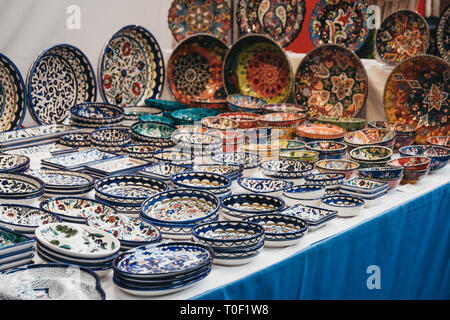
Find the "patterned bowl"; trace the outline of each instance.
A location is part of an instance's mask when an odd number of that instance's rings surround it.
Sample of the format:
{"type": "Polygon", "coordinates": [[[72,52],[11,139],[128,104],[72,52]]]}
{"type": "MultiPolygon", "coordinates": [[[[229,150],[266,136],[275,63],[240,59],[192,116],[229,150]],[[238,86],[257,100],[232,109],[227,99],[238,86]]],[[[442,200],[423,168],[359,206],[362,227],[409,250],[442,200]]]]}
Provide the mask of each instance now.
{"type": "Polygon", "coordinates": [[[206,133],[210,131],[206,128],[200,125],[178,125],[177,127],[176,125],[177,131],[176,130],[175,134],[182,133],[206,133]]]}
{"type": "Polygon", "coordinates": [[[402,157],[397,159],[391,160],[387,163],[388,166],[395,167],[399,167],[399,166],[404,168],[404,174],[408,171],[421,170],[425,170],[429,168],[431,163],[431,159],[429,157],[419,156],[408,156],[406,157],[402,157]]]}
{"type": "Polygon", "coordinates": [[[362,209],[366,202],[360,198],[352,196],[346,195],[333,195],[331,196],[327,196],[322,199],[322,207],[328,209],[337,211],[339,217],[350,217],[355,216],[361,213],[362,209]]]}
{"type": "Polygon", "coordinates": [[[172,147],[173,143],[171,138],[174,132],[177,130],[176,127],[166,124],[157,122],[153,122],[140,122],[136,123],[131,126],[131,135],[135,140],[153,144],[157,146],[166,147],[172,147]]]}
{"type": "Polygon", "coordinates": [[[285,202],[281,198],[268,195],[250,194],[234,194],[236,195],[231,195],[222,199],[221,204],[221,212],[224,218],[228,220],[240,220],[256,214],[263,214],[276,213],[285,207],[285,202]]]}
{"type": "Polygon", "coordinates": [[[315,165],[320,173],[340,173],[345,174],[345,179],[350,179],[354,174],[361,166],[356,162],[348,160],[330,160],[321,160],[316,162],[315,165]]]}
{"type": "Polygon", "coordinates": [[[3,201],[7,199],[10,203],[12,201],[30,199],[34,199],[38,198],[44,194],[45,190],[45,183],[41,179],[34,177],[30,175],[21,174],[5,173],[0,173],[0,200],[3,201]]]}
{"type": "Polygon", "coordinates": [[[97,149],[101,149],[101,147],[116,147],[120,147],[127,144],[131,142],[131,136],[128,128],[108,127],[97,129],[90,134],[91,142],[97,149]]]}
{"type": "Polygon", "coordinates": [[[450,147],[450,136],[433,136],[435,137],[431,137],[427,138],[427,143],[431,145],[438,146],[450,147]]]}
{"type": "Polygon", "coordinates": [[[208,129],[227,130],[233,130],[238,128],[240,123],[236,121],[228,118],[214,116],[212,117],[206,117],[201,120],[202,125],[208,128],[208,129]]]}
{"type": "Polygon", "coordinates": [[[263,215],[255,215],[244,219],[245,222],[256,223],[260,225],[264,228],[264,246],[271,247],[284,247],[296,244],[308,229],[308,225],[307,222],[300,218],[294,216],[281,214],[265,214],[263,215]]]}
{"type": "Polygon", "coordinates": [[[305,143],[295,140],[273,140],[269,142],[269,145],[273,146],[278,148],[280,152],[287,151],[296,151],[300,150],[305,149],[305,143]]]}
{"type": "Polygon", "coordinates": [[[242,151],[246,153],[251,153],[260,155],[263,159],[272,157],[276,157],[279,153],[279,149],[268,144],[246,144],[242,147],[242,151]]]}
{"type": "Polygon", "coordinates": [[[139,171],[139,175],[140,174],[156,178],[162,180],[170,180],[172,175],[178,173],[182,172],[191,171],[192,167],[187,165],[183,165],[175,164],[168,162],[160,162],[155,164],[144,167],[139,171]]]}
{"type": "Polygon", "coordinates": [[[145,105],[149,107],[153,107],[167,112],[171,112],[176,110],[185,109],[187,108],[187,105],[183,103],[176,101],[171,100],[155,99],[146,99],[145,101],[145,105]]]}
{"type": "Polygon", "coordinates": [[[220,137],[211,133],[175,133],[172,138],[173,141],[177,150],[181,150],[187,154],[189,153],[199,155],[205,152],[209,152],[210,153],[221,149],[223,144],[223,139],[220,137]]]}
{"type": "Polygon", "coordinates": [[[226,176],[232,180],[233,180],[242,175],[243,170],[243,166],[241,165],[226,164],[210,163],[204,163],[200,164],[194,164],[192,168],[192,171],[199,172],[205,172],[214,173],[226,176]]]}
{"type": "Polygon", "coordinates": [[[263,106],[263,109],[264,113],[305,113],[308,111],[308,107],[302,106],[296,104],[286,103],[271,103],[263,106]]]}
{"type": "Polygon", "coordinates": [[[345,175],[340,173],[326,173],[324,174],[320,173],[318,174],[313,174],[305,177],[305,185],[314,186],[320,186],[326,188],[324,189],[334,188],[344,182],[345,178],[345,175]]]}
{"type": "Polygon", "coordinates": [[[91,144],[91,140],[90,133],[86,133],[81,132],[77,133],[72,133],[64,134],[59,137],[59,143],[63,145],[77,147],[89,147],[91,144]]]}
{"type": "Polygon", "coordinates": [[[305,145],[306,149],[320,153],[319,154],[319,160],[328,159],[341,159],[346,152],[347,146],[343,143],[330,140],[323,140],[319,141],[314,141],[310,142],[305,145]]]}
{"type": "Polygon", "coordinates": [[[390,160],[393,153],[392,149],[386,147],[378,146],[369,146],[365,147],[359,147],[354,149],[350,151],[350,155],[351,159],[358,163],[361,168],[375,166],[385,166],[388,161],[390,160]]]}
{"type": "Polygon", "coordinates": [[[322,198],[325,194],[325,190],[324,186],[314,185],[296,185],[291,188],[284,190],[283,195],[288,198],[294,199],[307,200],[311,200],[318,199],[322,198]]]}
{"type": "Polygon", "coordinates": [[[41,225],[56,222],[61,222],[62,220],[58,215],[42,210],[42,209],[30,206],[15,204],[0,204],[0,226],[6,227],[11,229],[17,232],[22,232],[28,234],[33,233],[36,228],[41,225]]]}
{"type": "Polygon", "coordinates": [[[278,127],[290,127],[295,126],[305,121],[306,115],[302,113],[267,113],[269,114],[262,115],[259,120],[259,126],[278,127]]]}
{"type": "Polygon", "coordinates": [[[349,131],[359,130],[364,129],[366,122],[366,120],[362,118],[354,118],[336,117],[332,117],[328,116],[320,115],[317,120],[320,123],[334,125],[341,127],[346,130],[349,131]]]}
{"type": "Polygon", "coordinates": [[[28,169],[30,165],[30,158],[26,156],[22,155],[2,154],[0,154],[0,172],[9,173],[18,173],[24,171],[28,169]]]}
{"type": "Polygon", "coordinates": [[[94,127],[100,127],[109,125],[121,122],[124,118],[124,112],[123,108],[114,105],[103,103],[92,102],[87,102],[76,105],[70,109],[70,119],[77,123],[91,125],[94,127]]]}
{"type": "Polygon", "coordinates": [[[319,152],[308,150],[298,150],[294,151],[284,151],[280,152],[279,157],[280,159],[295,160],[307,162],[315,162],[320,159],[319,158],[319,152]]]}
{"type": "Polygon", "coordinates": [[[175,121],[171,118],[165,116],[161,116],[150,114],[143,114],[145,115],[140,115],[137,120],[138,120],[141,122],[149,122],[147,121],[158,122],[163,123],[171,125],[175,125],[175,121]]]}
{"type": "Polygon", "coordinates": [[[401,184],[414,184],[426,177],[429,174],[430,168],[429,166],[427,169],[421,170],[404,170],[403,173],[404,171],[403,177],[401,181],[401,184]]]}
{"type": "Polygon", "coordinates": [[[130,145],[126,145],[121,148],[122,153],[134,158],[143,159],[152,159],[154,154],[155,153],[161,151],[162,151],[161,147],[154,146],[150,144],[128,144],[130,145]]]}
{"type": "Polygon", "coordinates": [[[254,128],[258,126],[259,122],[259,115],[249,112],[228,112],[218,115],[218,117],[222,117],[234,120],[238,122],[239,124],[239,129],[243,129],[254,128]]]}
{"type": "Polygon", "coordinates": [[[380,146],[384,146],[392,149],[394,146],[394,140],[396,135],[395,131],[393,131],[386,129],[365,129],[361,130],[355,131],[349,133],[344,137],[344,141],[348,147],[348,152],[357,147],[375,145],[380,146]]]}
{"type": "Polygon", "coordinates": [[[360,177],[369,179],[374,181],[381,182],[386,182],[389,186],[388,190],[392,190],[396,188],[400,183],[403,177],[403,167],[372,167],[370,168],[360,168],[358,174],[360,177]]]}
{"type": "Polygon", "coordinates": [[[339,141],[343,139],[346,133],[346,130],[338,126],[326,124],[306,124],[299,126],[296,130],[296,134],[307,142],[310,142],[316,140],[328,140],[339,141]]]}
{"type": "Polygon", "coordinates": [[[227,96],[227,102],[230,111],[235,112],[247,112],[262,113],[262,108],[267,103],[263,100],[252,96],[248,96],[239,94],[235,94],[227,96]]]}
{"type": "Polygon", "coordinates": [[[241,177],[237,180],[239,185],[250,193],[265,194],[276,196],[281,196],[284,190],[289,189],[293,187],[294,183],[282,180],[274,179],[259,178],[245,177],[241,177]]]}
{"type": "Polygon", "coordinates": [[[446,166],[450,158],[450,148],[428,145],[413,145],[411,146],[406,146],[399,149],[399,152],[402,157],[413,156],[423,156],[431,158],[430,171],[438,170],[446,166]]]}
{"type": "Polygon", "coordinates": [[[274,177],[293,179],[301,178],[306,176],[310,174],[314,168],[314,164],[295,160],[286,160],[283,159],[279,160],[271,160],[263,162],[260,166],[264,175],[274,177]]]}
{"type": "MultiPolygon", "coordinates": [[[[138,120],[140,116],[148,115],[155,116],[161,116],[163,112],[162,111],[161,109],[153,107],[141,106],[128,106],[123,108],[125,120],[130,120],[134,121],[138,120]]],[[[148,120],[140,120],[143,121],[150,121],[148,120]]]]}
{"type": "Polygon", "coordinates": [[[216,195],[221,195],[230,191],[231,187],[231,180],[226,176],[214,173],[204,172],[183,172],[181,173],[174,174],[171,178],[172,183],[177,187],[183,189],[190,189],[206,191],[210,192],[216,195]]]}
{"type": "Polygon", "coordinates": [[[394,142],[394,148],[397,149],[402,148],[400,147],[411,145],[414,141],[417,135],[416,128],[410,125],[398,123],[394,123],[387,121],[369,121],[368,124],[369,127],[380,129],[386,129],[395,131],[396,135],[394,142]]]}
{"type": "Polygon", "coordinates": [[[216,154],[212,156],[212,161],[220,164],[224,164],[239,165],[244,167],[244,169],[251,169],[257,167],[261,164],[262,160],[261,156],[257,154],[241,152],[228,152],[216,154]]]}
{"type": "Polygon", "coordinates": [[[215,110],[211,109],[197,108],[191,108],[189,109],[182,109],[171,112],[171,116],[175,121],[177,125],[193,125],[195,124],[199,125],[202,119],[206,117],[216,116],[222,112],[215,110]]]}
{"type": "Polygon", "coordinates": [[[164,151],[156,152],[153,157],[158,162],[165,162],[182,165],[189,165],[193,164],[194,160],[194,154],[185,152],[180,152],[175,150],[173,151],[164,151]]]}

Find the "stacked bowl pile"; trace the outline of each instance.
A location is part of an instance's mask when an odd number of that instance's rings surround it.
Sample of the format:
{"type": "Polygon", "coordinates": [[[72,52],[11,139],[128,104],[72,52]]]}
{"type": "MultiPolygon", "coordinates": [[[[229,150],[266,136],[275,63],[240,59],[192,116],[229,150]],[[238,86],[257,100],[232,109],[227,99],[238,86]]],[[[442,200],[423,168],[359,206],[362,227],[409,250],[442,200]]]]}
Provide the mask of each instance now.
{"type": "Polygon", "coordinates": [[[210,192],[219,198],[222,198],[231,194],[231,179],[223,175],[218,174],[214,173],[204,172],[181,172],[173,175],[171,179],[174,187],[182,189],[190,189],[210,192]]]}
{"type": "Polygon", "coordinates": [[[408,156],[392,160],[387,163],[388,166],[396,168],[401,167],[403,168],[403,177],[401,181],[402,184],[408,184],[406,183],[414,184],[421,180],[428,175],[431,166],[431,158],[422,156],[408,156]]]}
{"type": "Polygon", "coordinates": [[[20,174],[4,173],[0,173],[0,201],[3,202],[32,205],[45,193],[45,183],[40,179],[34,177],[30,175],[20,174]]]}
{"type": "Polygon", "coordinates": [[[34,254],[33,255],[35,240],[30,237],[0,226],[0,271],[15,267],[33,263],[32,258],[33,260],[34,254]]]}
{"type": "Polygon", "coordinates": [[[26,156],[20,155],[4,154],[0,154],[0,173],[17,173],[19,174],[24,172],[28,170],[30,166],[30,160],[31,159],[26,156]]]}
{"type": "Polygon", "coordinates": [[[446,166],[449,161],[450,157],[450,148],[445,147],[441,146],[425,145],[414,145],[410,146],[406,146],[399,149],[399,152],[402,157],[415,156],[423,156],[431,158],[430,171],[438,170],[446,166]]]}
{"type": "Polygon", "coordinates": [[[268,195],[263,195],[250,193],[248,194],[235,194],[222,199],[221,206],[221,214],[223,218],[233,221],[238,221],[257,214],[264,214],[277,213],[285,207],[285,202],[280,198],[268,195]]]}
{"type": "Polygon", "coordinates": [[[381,167],[386,166],[387,162],[392,158],[393,152],[390,148],[382,146],[377,146],[367,146],[355,148],[350,151],[350,155],[351,159],[359,164],[360,168],[375,167],[381,167]]]}
{"type": "Polygon", "coordinates": [[[178,129],[171,125],[158,122],[148,121],[146,122],[137,122],[131,126],[131,134],[132,138],[135,143],[145,143],[153,145],[161,148],[165,148],[172,147],[174,144],[172,140],[172,134],[178,129]]]}
{"type": "Polygon", "coordinates": [[[113,105],[102,103],[95,103],[85,102],[87,103],[82,103],[71,108],[70,113],[70,121],[71,125],[78,127],[93,128],[97,128],[120,125],[124,118],[124,113],[123,108],[113,105]]]}
{"type": "Polygon", "coordinates": [[[386,195],[389,187],[387,183],[374,181],[367,179],[358,178],[354,178],[343,182],[340,186],[341,194],[344,194],[353,196],[357,196],[365,201],[365,207],[369,207],[374,205],[380,201],[384,195],[386,195]]]}
{"type": "Polygon", "coordinates": [[[94,130],[90,135],[91,142],[92,146],[99,150],[106,152],[118,153],[122,151],[122,147],[130,143],[131,141],[131,136],[128,128],[121,127],[112,128],[114,127],[107,127],[94,130]]]}

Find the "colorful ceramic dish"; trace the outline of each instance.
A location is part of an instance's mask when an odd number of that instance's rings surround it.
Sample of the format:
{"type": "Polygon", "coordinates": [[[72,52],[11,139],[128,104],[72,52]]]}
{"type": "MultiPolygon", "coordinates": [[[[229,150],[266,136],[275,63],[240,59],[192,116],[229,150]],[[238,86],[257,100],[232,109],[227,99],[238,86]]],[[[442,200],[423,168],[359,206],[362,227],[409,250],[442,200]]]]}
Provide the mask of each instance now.
{"type": "Polygon", "coordinates": [[[401,63],[392,71],[387,80],[384,90],[384,95],[383,100],[387,118],[390,122],[407,124],[416,128],[417,130],[416,144],[425,144],[427,138],[433,136],[448,135],[450,131],[450,124],[447,120],[448,117],[447,112],[448,98],[450,94],[450,78],[448,75],[450,71],[450,67],[448,63],[437,57],[429,55],[420,55],[408,59],[401,63]]]}
{"type": "MultiPolygon", "coordinates": [[[[123,108],[125,119],[126,120],[134,120],[134,121],[138,120],[140,116],[148,116],[152,115],[153,116],[161,116],[163,113],[161,109],[153,107],[145,106],[127,106],[123,108]]],[[[147,120],[142,120],[145,121],[147,120]]]]}
{"type": "Polygon", "coordinates": [[[354,149],[350,151],[350,156],[353,160],[358,161],[372,162],[386,161],[390,160],[393,153],[392,149],[386,147],[380,146],[369,146],[365,147],[359,147],[354,149]]]}
{"type": "Polygon", "coordinates": [[[168,162],[161,162],[153,165],[146,166],[139,171],[139,174],[141,174],[163,180],[170,180],[171,176],[174,174],[187,171],[191,171],[192,167],[185,165],[181,165],[168,162]]]}
{"type": "Polygon", "coordinates": [[[163,55],[160,47],[156,39],[148,30],[141,26],[129,25],[120,29],[109,39],[101,53],[98,68],[98,81],[102,97],[105,102],[124,107],[142,105],[146,99],[159,98],[162,93],[165,79],[165,67],[163,55]]]}
{"type": "Polygon", "coordinates": [[[371,167],[369,168],[361,168],[358,173],[360,177],[369,179],[373,181],[383,182],[388,183],[389,187],[388,190],[392,190],[396,188],[400,183],[403,177],[403,167],[371,167]]]}
{"type": "Polygon", "coordinates": [[[264,214],[275,213],[281,210],[285,207],[285,202],[280,198],[268,195],[250,194],[234,194],[236,195],[231,195],[222,199],[221,204],[221,214],[229,220],[238,220],[257,214],[264,214]]]}
{"type": "Polygon", "coordinates": [[[369,127],[384,129],[395,130],[396,136],[394,142],[394,148],[397,149],[402,148],[400,147],[411,145],[414,141],[416,137],[416,128],[410,125],[397,123],[391,123],[387,121],[369,121],[368,124],[369,127]]]}
{"type": "Polygon", "coordinates": [[[183,189],[190,189],[206,191],[210,192],[218,196],[222,196],[222,195],[230,192],[231,186],[231,180],[226,176],[214,173],[202,172],[184,172],[180,173],[174,174],[171,178],[172,183],[177,187],[183,189]]]}
{"type": "Polygon", "coordinates": [[[289,151],[298,151],[304,149],[305,149],[305,143],[295,140],[273,140],[269,142],[269,145],[278,148],[280,152],[289,151]]]}
{"type": "Polygon", "coordinates": [[[408,146],[400,148],[399,152],[402,157],[413,156],[423,156],[431,158],[430,171],[438,170],[446,166],[450,158],[450,149],[444,147],[425,145],[411,145],[413,146],[408,146]]]}
{"type": "Polygon", "coordinates": [[[344,46],[353,51],[360,49],[368,37],[370,31],[368,23],[369,16],[368,11],[368,7],[364,0],[347,0],[343,1],[337,0],[319,0],[314,9],[311,16],[309,29],[311,38],[314,46],[318,47],[325,44],[336,44],[344,46]]]}
{"type": "Polygon", "coordinates": [[[296,128],[296,134],[303,139],[308,142],[316,140],[341,140],[345,136],[346,132],[343,128],[336,126],[332,125],[320,124],[306,124],[300,126],[296,128]]]}
{"type": "Polygon", "coordinates": [[[48,124],[61,123],[69,116],[71,108],[80,103],[95,101],[97,90],[94,71],[88,59],[84,53],[74,46],[66,44],[61,44],[49,48],[43,51],[36,59],[33,63],[29,72],[27,81],[29,109],[34,120],[40,124],[48,124]]]}
{"type": "Polygon", "coordinates": [[[366,120],[362,118],[355,118],[337,117],[333,117],[321,115],[322,116],[319,116],[317,120],[319,123],[335,125],[341,127],[346,130],[349,131],[359,130],[364,129],[366,122],[366,120]]]}
{"type": "Polygon", "coordinates": [[[346,144],[339,142],[333,141],[324,140],[320,141],[313,141],[305,144],[306,149],[309,150],[314,151],[319,153],[319,160],[328,159],[341,159],[346,152],[347,148],[346,144]]]}
{"type": "Polygon", "coordinates": [[[24,171],[28,169],[30,165],[30,158],[26,156],[20,155],[0,154],[0,172],[9,173],[19,173],[24,171]]]}
{"type": "Polygon", "coordinates": [[[354,178],[345,181],[340,185],[340,189],[343,190],[360,193],[362,195],[373,195],[382,192],[386,191],[388,188],[388,184],[383,182],[379,182],[367,179],[359,178],[354,178]]]}
{"type": "Polygon", "coordinates": [[[0,225],[11,229],[17,232],[27,233],[25,234],[33,233],[38,226],[50,223],[56,222],[60,222],[61,218],[54,214],[50,213],[38,208],[24,205],[12,204],[0,204],[0,225]]]}
{"type": "Polygon", "coordinates": [[[267,194],[271,195],[278,196],[282,195],[282,192],[293,187],[294,183],[282,180],[275,179],[259,178],[243,177],[238,178],[238,184],[248,192],[251,193],[263,194],[267,194]]]}
{"type": "Polygon", "coordinates": [[[334,195],[332,196],[327,196],[322,199],[322,206],[331,210],[336,210],[339,217],[351,217],[360,214],[365,203],[365,201],[360,198],[352,196],[346,195],[334,195]]]}
{"type": "Polygon", "coordinates": [[[226,44],[216,37],[204,34],[191,36],[180,42],[173,51],[167,65],[168,83],[172,94],[177,101],[188,104],[192,102],[210,102],[225,101],[226,97],[222,75],[222,70],[224,61],[228,48],[226,44]]]}
{"type": "Polygon", "coordinates": [[[171,112],[171,117],[175,119],[176,123],[180,126],[181,125],[200,125],[203,118],[211,116],[217,116],[220,112],[216,110],[200,108],[190,108],[188,109],[182,109],[171,112]]]}
{"type": "Polygon", "coordinates": [[[314,164],[295,160],[270,160],[264,162],[260,164],[263,174],[268,176],[275,177],[293,179],[301,178],[306,176],[310,174],[314,168],[314,164]]]}
{"type": "Polygon", "coordinates": [[[156,146],[165,147],[170,147],[174,145],[171,139],[173,133],[178,129],[175,127],[167,124],[156,122],[138,122],[131,126],[131,134],[134,139],[140,141],[152,144],[156,146]]]}
{"type": "Polygon", "coordinates": [[[430,137],[427,139],[427,143],[431,145],[437,146],[450,147],[450,136],[438,136],[434,137],[430,137]]]}
{"type": "MultiPolygon", "coordinates": [[[[242,36],[230,49],[225,59],[223,73],[224,83],[227,94],[239,94],[253,96],[263,100],[268,103],[276,103],[286,101],[291,91],[293,80],[292,68],[288,59],[284,51],[275,41],[268,37],[260,34],[242,36]]],[[[238,110],[241,111],[249,111],[247,110],[238,110]]]]}
{"type": "Polygon", "coordinates": [[[89,150],[80,151],[61,155],[55,156],[41,160],[41,167],[50,167],[51,169],[70,170],[78,170],[83,168],[87,165],[99,161],[104,161],[110,159],[115,159],[120,157],[119,155],[105,152],[95,149],[87,149],[89,150]]]}
{"type": "Polygon", "coordinates": [[[165,162],[183,165],[190,165],[194,163],[194,161],[196,153],[186,152],[183,150],[179,151],[176,149],[173,151],[164,151],[158,152],[154,154],[154,159],[158,162],[165,162]]]}
{"type": "Polygon", "coordinates": [[[37,198],[43,195],[45,186],[45,183],[40,179],[29,175],[21,174],[4,173],[0,173],[0,199],[4,200],[7,199],[13,199],[15,200],[20,199],[37,198]]]}
{"type": "Polygon", "coordinates": [[[411,57],[426,53],[429,45],[429,33],[428,24],[424,18],[418,13],[410,10],[399,10],[392,13],[385,18],[377,30],[375,44],[378,56],[383,61],[389,64],[397,64],[411,57]]]}
{"type": "Polygon", "coordinates": [[[421,156],[405,156],[407,157],[403,157],[392,160],[388,162],[387,166],[397,167],[399,166],[404,168],[404,174],[406,171],[423,170],[429,168],[431,163],[431,159],[429,157],[421,156]]]}
{"type": "Polygon", "coordinates": [[[307,206],[297,204],[297,205],[291,207],[280,212],[281,214],[294,216],[300,218],[308,223],[308,231],[311,231],[323,226],[329,221],[337,217],[337,210],[330,210],[322,208],[317,207],[307,206]]]}
{"type": "Polygon", "coordinates": [[[158,152],[162,150],[162,148],[149,144],[129,144],[131,145],[126,145],[121,148],[122,153],[126,154],[130,157],[141,159],[152,159],[154,154],[154,153],[158,152]]]}
{"type": "Polygon", "coordinates": [[[358,57],[352,52],[339,45],[324,45],[309,52],[301,62],[296,72],[294,89],[296,102],[301,105],[309,106],[309,110],[323,116],[340,117],[355,117],[361,110],[365,104],[368,94],[368,78],[364,67],[358,57]]]}
{"type": "Polygon", "coordinates": [[[344,182],[346,178],[345,174],[341,173],[320,173],[318,174],[312,174],[308,176],[304,177],[305,181],[305,185],[314,186],[321,186],[325,188],[326,189],[330,189],[335,187],[339,185],[344,182]]]}
{"type": "Polygon", "coordinates": [[[169,117],[163,116],[159,116],[150,114],[146,114],[138,117],[138,120],[141,122],[148,122],[148,121],[164,123],[171,125],[175,125],[175,120],[169,117]]]}
{"type": "Polygon", "coordinates": [[[45,184],[46,193],[50,192],[55,193],[74,192],[78,190],[86,191],[87,192],[92,189],[95,181],[92,177],[84,173],[64,170],[39,170],[30,170],[26,173],[42,180],[45,184]]]}
{"type": "Polygon", "coordinates": [[[249,112],[229,112],[218,115],[218,117],[222,117],[230,119],[237,121],[239,125],[238,129],[244,129],[253,128],[258,126],[258,123],[259,115],[249,112]]]}
{"type": "Polygon", "coordinates": [[[279,158],[282,159],[293,160],[297,160],[307,162],[314,162],[318,160],[319,160],[319,152],[308,150],[296,150],[294,151],[281,151],[279,154],[279,158]]]}
{"type": "Polygon", "coordinates": [[[345,178],[348,179],[352,177],[360,167],[358,163],[354,161],[341,159],[337,160],[329,159],[331,160],[322,160],[315,163],[316,167],[320,173],[336,173],[345,174],[345,178]]]}
{"type": "Polygon", "coordinates": [[[393,149],[394,141],[396,134],[395,132],[387,129],[364,129],[362,130],[354,131],[349,133],[345,135],[344,140],[348,147],[348,152],[355,148],[365,146],[383,146],[393,149]]]}
{"type": "Polygon", "coordinates": [[[238,128],[240,123],[236,121],[231,119],[222,117],[216,117],[218,116],[214,117],[206,117],[201,120],[202,125],[208,128],[208,129],[227,130],[233,130],[238,128]]]}
{"type": "Polygon", "coordinates": [[[277,127],[290,127],[298,125],[306,120],[306,115],[302,113],[270,113],[263,115],[259,118],[259,122],[260,126],[277,127]]]}
{"type": "Polygon", "coordinates": [[[216,154],[212,156],[212,160],[217,163],[224,164],[240,165],[244,167],[244,169],[249,169],[257,167],[261,164],[262,160],[261,156],[257,154],[240,152],[228,152],[216,154]]]}
{"type": "Polygon", "coordinates": [[[18,129],[22,124],[25,117],[27,102],[27,91],[19,69],[16,66],[11,60],[2,54],[0,54],[0,86],[2,89],[0,93],[1,106],[0,107],[0,132],[18,129]]]}
{"type": "Polygon", "coordinates": [[[81,147],[89,147],[91,144],[90,133],[86,133],[80,132],[79,133],[75,133],[65,134],[61,136],[60,135],[59,142],[60,144],[68,146],[81,147]]]}
{"type": "Polygon", "coordinates": [[[131,136],[128,128],[122,127],[123,128],[117,127],[103,127],[105,128],[100,128],[93,131],[90,135],[92,145],[98,149],[102,147],[115,147],[119,149],[122,146],[131,143],[131,136]]]}
{"type": "Polygon", "coordinates": [[[263,107],[266,103],[265,101],[259,98],[252,96],[240,94],[231,94],[227,96],[227,103],[230,111],[239,112],[248,112],[261,113],[263,107]]]}
{"type": "Polygon", "coordinates": [[[113,126],[121,123],[124,118],[124,112],[120,107],[113,105],[102,103],[94,102],[96,103],[89,103],[87,102],[78,104],[70,109],[70,122],[74,125],[80,127],[94,128],[98,128],[106,126],[113,126]]]}
{"type": "Polygon", "coordinates": [[[450,40],[448,36],[450,32],[450,4],[442,12],[442,13],[437,24],[436,37],[437,46],[440,56],[450,64],[450,40]]]}

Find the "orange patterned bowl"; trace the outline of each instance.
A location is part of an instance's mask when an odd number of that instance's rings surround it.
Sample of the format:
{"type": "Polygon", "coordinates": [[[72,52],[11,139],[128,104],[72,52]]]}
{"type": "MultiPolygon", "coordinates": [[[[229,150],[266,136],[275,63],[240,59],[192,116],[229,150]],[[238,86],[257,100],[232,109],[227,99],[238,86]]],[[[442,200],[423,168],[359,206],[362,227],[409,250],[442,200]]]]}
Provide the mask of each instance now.
{"type": "Polygon", "coordinates": [[[340,127],[335,125],[323,124],[307,124],[299,126],[296,130],[296,134],[307,142],[310,142],[316,140],[328,140],[341,141],[344,137],[346,133],[346,130],[340,127]]]}

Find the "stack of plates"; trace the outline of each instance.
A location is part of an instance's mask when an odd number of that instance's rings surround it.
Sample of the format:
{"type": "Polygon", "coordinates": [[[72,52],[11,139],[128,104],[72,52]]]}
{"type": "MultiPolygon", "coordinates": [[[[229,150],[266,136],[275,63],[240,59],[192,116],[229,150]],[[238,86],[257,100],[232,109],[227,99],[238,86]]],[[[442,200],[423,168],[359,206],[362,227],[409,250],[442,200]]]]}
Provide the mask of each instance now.
{"type": "Polygon", "coordinates": [[[97,275],[88,269],[81,267],[76,267],[66,264],[36,264],[16,268],[0,273],[0,300],[105,300],[106,296],[101,286],[100,281],[97,275]]]}
{"type": "Polygon", "coordinates": [[[63,197],[50,198],[40,203],[40,208],[46,212],[59,216],[64,221],[72,223],[85,224],[88,217],[92,215],[111,214],[115,214],[116,210],[112,207],[100,202],[91,199],[78,197],[67,196],[63,197]]]}
{"type": "Polygon", "coordinates": [[[177,189],[158,194],[146,200],[142,205],[141,217],[160,229],[164,238],[175,239],[190,239],[192,228],[199,224],[218,220],[218,212],[220,205],[220,201],[214,194],[204,191],[188,189],[177,189]]]}
{"type": "Polygon", "coordinates": [[[111,234],[119,240],[121,244],[121,251],[126,251],[133,248],[144,245],[161,242],[162,239],[160,231],[155,227],[149,223],[139,218],[128,217],[128,216],[117,214],[102,214],[100,215],[92,215],[87,218],[87,225],[102,230],[111,234]]]}
{"type": "Polygon", "coordinates": [[[33,252],[35,240],[31,238],[6,228],[0,226],[0,271],[15,267],[33,263],[32,260],[34,256],[33,252]]]}
{"type": "Polygon", "coordinates": [[[22,174],[0,173],[0,201],[5,202],[14,203],[19,202],[22,204],[32,204],[35,200],[43,195],[45,190],[45,183],[41,180],[37,178],[27,175],[22,174]]]}
{"type": "Polygon", "coordinates": [[[71,125],[78,127],[93,128],[99,128],[109,126],[114,126],[118,125],[123,121],[124,117],[124,113],[123,108],[117,106],[104,103],[97,103],[85,102],[87,103],[82,103],[71,108],[70,113],[70,121],[71,125]]]}
{"type": "Polygon", "coordinates": [[[68,223],[53,223],[41,226],[36,229],[35,234],[37,242],[36,247],[39,257],[46,262],[52,262],[72,264],[87,268],[101,276],[105,275],[112,267],[112,262],[117,256],[120,246],[120,242],[112,235],[103,231],[84,225],[68,223]]]}
{"type": "Polygon", "coordinates": [[[135,295],[142,296],[155,296],[173,293],[186,289],[196,284],[210,273],[214,251],[209,247],[204,245],[187,242],[172,242],[163,244],[142,246],[123,253],[116,258],[113,265],[114,269],[113,281],[115,285],[125,292],[135,295]]]}
{"type": "Polygon", "coordinates": [[[247,194],[237,194],[226,197],[221,200],[221,213],[223,218],[234,221],[239,220],[258,214],[264,214],[277,213],[285,207],[285,202],[281,198],[268,195],[249,193],[247,194]]]}
{"type": "Polygon", "coordinates": [[[365,207],[373,206],[388,192],[389,186],[387,183],[383,182],[373,181],[368,179],[358,178],[354,178],[343,182],[340,186],[340,192],[343,194],[359,197],[365,201],[365,207]]]}
{"type": "Polygon", "coordinates": [[[213,263],[223,265],[241,265],[251,262],[261,252],[264,245],[264,228],[256,223],[236,221],[229,221],[227,222],[214,222],[202,224],[193,228],[192,232],[193,240],[200,243],[211,246],[214,250],[214,258],[213,263]]]}
{"type": "Polygon", "coordinates": [[[138,175],[119,175],[117,176],[111,176],[98,180],[94,186],[96,199],[101,201],[116,209],[119,213],[137,216],[141,213],[141,205],[146,199],[154,195],[165,191],[169,188],[166,182],[146,176],[138,175]]]}
{"type": "Polygon", "coordinates": [[[40,179],[45,183],[45,195],[49,196],[60,195],[82,195],[90,192],[93,188],[95,181],[92,177],[86,174],[64,170],[31,170],[26,173],[40,179]]]}
{"type": "Polygon", "coordinates": [[[27,156],[21,155],[4,154],[0,154],[0,172],[9,173],[21,173],[27,170],[30,166],[30,160],[27,156]]]}
{"type": "Polygon", "coordinates": [[[55,222],[60,222],[61,218],[56,215],[34,207],[16,204],[0,204],[0,225],[27,236],[33,238],[35,229],[39,226],[42,225],[55,222]]]}

